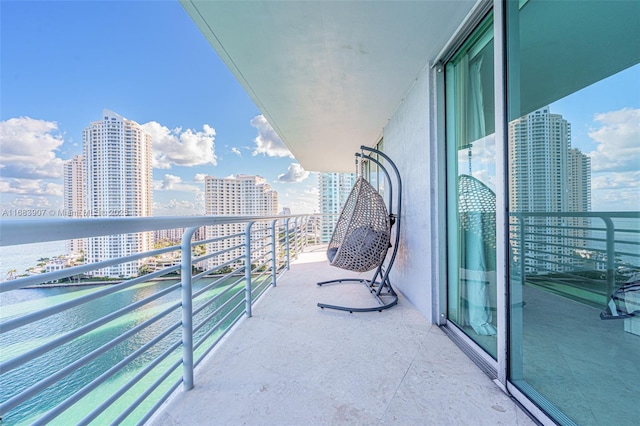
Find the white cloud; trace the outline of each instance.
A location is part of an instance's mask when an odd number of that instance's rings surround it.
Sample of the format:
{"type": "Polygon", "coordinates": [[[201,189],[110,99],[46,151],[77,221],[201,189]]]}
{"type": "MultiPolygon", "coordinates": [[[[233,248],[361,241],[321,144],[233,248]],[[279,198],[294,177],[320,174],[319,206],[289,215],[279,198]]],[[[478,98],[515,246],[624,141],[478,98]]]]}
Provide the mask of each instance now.
{"type": "Polygon", "coordinates": [[[596,150],[588,154],[591,158],[592,169],[594,173],[601,172],[625,172],[636,171],[640,162],[640,120],[640,109],[625,108],[621,110],[603,113],[595,115],[594,120],[598,125],[587,134],[598,144],[596,150]]]}
{"type": "Polygon", "coordinates": [[[194,182],[205,182],[205,179],[208,175],[204,173],[199,173],[194,176],[194,182]]]}
{"type": "Polygon", "coordinates": [[[295,182],[300,182],[304,180],[308,177],[310,173],[304,170],[300,164],[296,163],[291,163],[288,168],[288,170],[286,173],[278,175],[278,182],[286,183],[295,182]]]}
{"type": "Polygon", "coordinates": [[[192,166],[210,164],[217,165],[217,158],[215,152],[215,129],[205,123],[202,131],[196,131],[189,129],[182,131],[182,127],[171,130],[157,122],[153,121],[142,125],[145,131],[152,135],[153,139],[153,167],[160,169],[170,169],[173,165],[182,166],[192,166]]]}
{"type": "Polygon", "coordinates": [[[63,196],[63,185],[57,183],[49,182],[39,179],[19,179],[15,178],[7,179],[2,178],[0,181],[0,193],[43,196],[63,196]]]}
{"type": "Polygon", "coordinates": [[[597,176],[592,178],[592,190],[606,190],[626,188],[640,188],[640,171],[636,171],[634,172],[621,172],[617,173],[613,172],[604,174],[600,174],[597,176]]]}
{"type": "Polygon", "coordinates": [[[165,203],[154,202],[153,212],[154,210],[154,216],[173,216],[196,215],[203,215],[203,208],[196,203],[186,200],[172,199],[165,203]]]}
{"type": "Polygon", "coordinates": [[[196,192],[202,191],[200,187],[192,184],[184,183],[182,177],[169,174],[165,174],[162,181],[154,181],[153,186],[155,190],[179,191],[196,192]]]}
{"type": "Polygon", "coordinates": [[[315,185],[308,185],[301,191],[295,187],[291,187],[284,192],[279,201],[282,207],[290,207],[292,214],[300,214],[317,212],[319,207],[319,200],[318,196],[319,192],[317,184],[315,185]]]}
{"type": "Polygon", "coordinates": [[[640,197],[640,153],[640,109],[625,108],[620,110],[597,114],[593,117],[595,125],[588,134],[597,144],[596,149],[588,154],[591,159],[592,173],[592,210],[597,211],[604,211],[611,210],[613,204],[617,210],[637,210],[637,204],[640,197]]]}
{"type": "Polygon", "coordinates": [[[242,154],[240,150],[239,150],[235,147],[234,146],[231,150],[231,152],[235,154],[239,157],[242,157],[242,154]]]}
{"type": "Polygon", "coordinates": [[[251,125],[258,130],[258,136],[253,140],[256,145],[252,155],[265,154],[271,157],[289,157],[293,158],[293,156],[289,150],[262,114],[253,118],[250,122],[251,125]]]}
{"type": "Polygon", "coordinates": [[[181,177],[169,174],[165,174],[162,182],[161,189],[166,190],[170,190],[175,189],[176,186],[182,182],[182,178],[181,177]]]}
{"type": "Polygon", "coordinates": [[[65,140],[59,132],[57,123],[49,121],[35,119],[28,117],[19,117],[0,122],[0,145],[2,149],[2,156],[0,160],[0,172],[3,178],[15,178],[24,183],[28,179],[53,179],[62,177],[63,167],[63,160],[57,157],[57,152],[65,140]]]}

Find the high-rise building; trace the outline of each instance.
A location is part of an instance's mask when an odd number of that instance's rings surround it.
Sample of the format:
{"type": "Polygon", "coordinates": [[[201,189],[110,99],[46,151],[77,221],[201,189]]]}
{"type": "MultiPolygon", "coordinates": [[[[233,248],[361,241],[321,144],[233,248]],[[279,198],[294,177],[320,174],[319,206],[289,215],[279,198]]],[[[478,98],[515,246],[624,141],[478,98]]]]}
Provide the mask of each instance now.
{"type": "Polygon", "coordinates": [[[320,241],[325,243],[330,241],[339,214],[355,182],[356,176],[352,173],[318,173],[319,199],[319,212],[323,215],[320,226],[320,241]]]}
{"type": "MultiPolygon", "coordinates": [[[[205,177],[205,215],[278,215],[278,194],[261,176],[239,175],[225,178],[218,178],[210,176],[205,177]]],[[[244,252],[241,248],[230,248],[243,244],[244,236],[238,236],[218,241],[207,244],[207,252],[212,253],[231,249],[212,258],[206,267],[210,268],[230,262],[235,265],[243,262],[237,258],[244,252]]],[[[236,223],[211,226],[207,227],[207,239],[219,238],[224,236],[244,233],[245,225],[236,223]]],[[[255,233],[253,240],[260,241],[259,232],[268,233],[267,225],[260,223],[255,223],[252,228],[255,233]]],[[[259,249],[253,252],[255,258],[262,254],[259,249]]]]}
{"type": "MultiPolygon", "coordinates": [[[[84,177],[84,212],[86,217],[113,217],[134,216],[143,217],[152,216],[152,139],[150,134],[146,133],[138,123],[105,109],[101,120],[93,122],[83,131],[84,177]]],[[[91,238],[86,240],[85,257],[88,263],[103,261],[109,259],[127,256],[151,249],[153,236],[151,232],[125,234],[91,238]]],[[[94,276],[127,277],[138,275],[140,260],[107,267],[94,271],[94,276]]]]}
{"type": "Polygon", "coordinates": [[[589,226],[589,219],[579,215],[571,216],[566,213],[589,212],[591,204],[591,169],[589,157],[571,146],[571,125],[560,114],[552,114],[548,105],[511,122],[509,126],[509,165],[510,169],[509,198],[510,211],[516,213],[546,213],[540,217],[530,216],[517,226],[528,226],[530,238],[527,244],[528,252],[536,255],[526,260],[527,267],[537,269],[546,268],[552,271],[559,271],[576,266],[575,250],[586,245],[586,230],[589,226]],[[552,213],[563,213],[556,216],[552,213]]]}
{"type": "MultiPolygon", "coordinates": [[[[70,218],[84,217],[83,176],[83,155],[77,155],[65,162],[63,168],[63,207],[64,205],[63,216],[70,218]]],[[[84,252],[85,245],[83,239],[71,239],[66,242],[67,253],[77,253],[84,252]]]]}

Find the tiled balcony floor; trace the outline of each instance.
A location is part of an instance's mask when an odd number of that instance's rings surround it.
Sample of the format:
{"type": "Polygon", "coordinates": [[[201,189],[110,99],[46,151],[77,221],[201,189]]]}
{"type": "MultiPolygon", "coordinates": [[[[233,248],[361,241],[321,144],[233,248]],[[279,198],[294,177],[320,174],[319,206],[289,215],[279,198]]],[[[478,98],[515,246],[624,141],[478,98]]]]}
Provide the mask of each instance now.
{"type": "Polygon", "coordinates": [[[384,312],[356,313],[319,309],[316,302],[340,304],[375,302],[362,284],[342,284],[318,287],[316,281],[359,275],[329,267],[322,246],[301,255],[275,288],[270,289],[253,308],[253,317],[243,320],[196,371],[195,388],[187,392],[179,392],[150,422],[155,425],[327,425],[343,424],[376,425],[382,424],[415,425],[535,425],[533,421],[451,342],[437,326],[432,325],[401,297],[398,305],[384,312]]]}

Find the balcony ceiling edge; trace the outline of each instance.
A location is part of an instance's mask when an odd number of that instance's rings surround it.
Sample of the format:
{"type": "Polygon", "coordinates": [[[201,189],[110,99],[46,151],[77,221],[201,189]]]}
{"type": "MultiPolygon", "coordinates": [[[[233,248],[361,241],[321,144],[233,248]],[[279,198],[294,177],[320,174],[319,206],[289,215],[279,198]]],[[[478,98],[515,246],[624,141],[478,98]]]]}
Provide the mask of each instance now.
{"type": "Polygon", "coordinates": [[[477,1],[357,2],[281,2],[259,1],[252,2],[181,0],[183,7],[301,165],[308,171],[353,172],[355,155],[361,145],[374,146],[382,136],[384,128],[423,69],[439,52],[477,1]]]}

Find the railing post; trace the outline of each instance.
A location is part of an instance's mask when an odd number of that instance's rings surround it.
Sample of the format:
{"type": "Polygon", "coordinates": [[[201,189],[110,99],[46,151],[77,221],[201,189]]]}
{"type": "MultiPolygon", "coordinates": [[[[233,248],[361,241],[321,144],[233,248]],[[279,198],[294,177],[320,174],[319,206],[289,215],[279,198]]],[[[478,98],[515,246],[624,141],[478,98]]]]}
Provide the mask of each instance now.
{"type": "Polygon", "coordinates": [[[193,235],[199,227],[193,227],[185,229],[181,243],[181,284],[182,312],[183,372],[183,390],[188,391],[194,387],[193,340],[193,330],[192,281],[192,263],[191,240],[193,235]]]}
{"type": "Polygon", "coordinates": [[[303,219],[303,228],[304,232],[303,243],[303,248],[306,248],[308,245],[309,234],[308,230],[309,224],[309,216],[305,216],[303,219]]]}
{"type": "Polygon", "coordinates": [[[603,216],[602,218],[606,226],[606,266],[607,270],[606,274],[607,278],[608,295],[612,295],[616,288],[615,277],[615,230],[612,218],[603,216]]]}
{"type": "Polygon", "coordinates": [[[521,225],[520,232],[520,257],[521,261],[520,268],[521,280],[523,287],[525,283],[526,270],[525,251],[526,238],[525,235],[526,221],[524,216],[520,214],[519,219],[521,225]]]}
{"type": "Polygon", "coordinates": [[[290,218],[287,218],[285,222],[285,239],[286,247],[285,245],[286,263],[286,269],[289,270],[290,268],[290,250],[289,229],[289,224],[290,218]]]}
{"type": "Polygon", "coordinates": [[[252,293],[251,272],[251,228],[254,223],[253,221],[247,223],[245,230],[245,309],[247,317],[251,317],[252,315],[251,307],[252,303],[252,298],[251,291],[252,293]]]}
{"type": "Polygon", "coordinates": [[[295,252],[294,259],[298,259],[299,249],[299,243],[298,245],[299,237],[299,228],[298,221],[299,217],[294,218],[294,248],[295,252]]]}
{"type": "Polygon", "coordinates": [[[271,235],[272,257],[272,266],[271,264],[272,272],[272,286],[276,287],[277,273],[277,255],[276,232],[276,225],[277,219],[274,219],[271,224],[271,235]]]}

